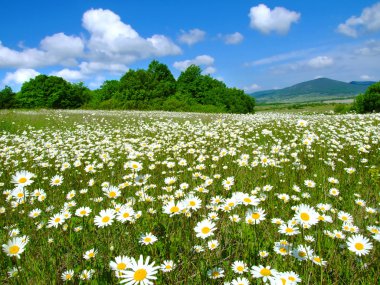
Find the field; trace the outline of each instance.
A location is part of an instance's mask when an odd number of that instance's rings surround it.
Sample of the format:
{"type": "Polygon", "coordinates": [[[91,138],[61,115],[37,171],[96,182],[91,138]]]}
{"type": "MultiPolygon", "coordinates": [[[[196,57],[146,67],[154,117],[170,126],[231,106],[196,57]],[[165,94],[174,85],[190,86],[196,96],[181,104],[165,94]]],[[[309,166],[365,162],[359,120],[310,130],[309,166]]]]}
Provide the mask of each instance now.
{"type": "Polygon", "coordinates": [[[131,284],[380,284],[380,279],[380,158],[380,115],[325,115],[321,114],[307,115],[283,113],[260,113],[253,115],[216,115],[159,112],[47,111],[5,111],[0,113],[0,188],[3,195],[0,201],[0,284],[116,284],[120,282],[131,284]]]}

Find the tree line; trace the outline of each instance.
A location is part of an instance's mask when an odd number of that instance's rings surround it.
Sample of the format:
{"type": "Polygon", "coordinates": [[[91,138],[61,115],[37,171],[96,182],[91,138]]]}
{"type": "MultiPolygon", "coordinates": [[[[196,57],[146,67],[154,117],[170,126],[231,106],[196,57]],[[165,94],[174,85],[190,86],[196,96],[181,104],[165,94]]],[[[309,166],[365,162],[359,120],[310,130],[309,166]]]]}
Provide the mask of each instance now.
{"type": "Polygon", "coordinates": [[[55,76],[39,75],[23,84],[20,91],[16,93],[8,86],[0,91],[0,108],[38,108],[71,109],[75,108],[96,109],[150,110],[184,111],[197,112],[253,113],[255,102],[254,98],[246,94],[240,89],[227,87],[224,83],[213,78],[209,75],[203,75],[200,66],[190,65],[176,80],[167,66],[153,59],[149,65],[148,69],[129,70],[118,80],[106,80],[97,90],[90,90],[82,83],[70,83],[60,77],[55,76]]]}

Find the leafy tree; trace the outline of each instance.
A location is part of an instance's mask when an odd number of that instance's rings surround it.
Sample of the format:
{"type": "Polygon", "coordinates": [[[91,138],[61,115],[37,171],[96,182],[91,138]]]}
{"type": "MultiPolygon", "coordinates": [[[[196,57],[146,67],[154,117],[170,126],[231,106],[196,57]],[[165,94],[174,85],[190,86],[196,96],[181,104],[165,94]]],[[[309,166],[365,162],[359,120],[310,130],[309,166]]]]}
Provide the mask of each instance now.
{"type": "Polygon", "coordinates": [[[9,86],[5,86],[5,88],[4,89],[0,91],[0,109],[6,109],[13,108],[15,105],[15,95],[16,95],[9,86]]]}
{"type": "Polygon", "coordinates": [[[83,83],[73,84],[66,81],[63,78],[55,76],[39,75],[23,84],[19,93],[17,94],[16,99],[18,106],[25,108],[77,108],[81,106],[89,100],[89,90],[83,86],[83,83]]]}
{"type": "Polygon", "coordinates": [[[361,94],[356,97],[353,105],[353,109],[357,112],[359,113],[380,112],[380,82],[378,82],[374,84],[368,87],[368,88],[364,94],[361,94]]]}

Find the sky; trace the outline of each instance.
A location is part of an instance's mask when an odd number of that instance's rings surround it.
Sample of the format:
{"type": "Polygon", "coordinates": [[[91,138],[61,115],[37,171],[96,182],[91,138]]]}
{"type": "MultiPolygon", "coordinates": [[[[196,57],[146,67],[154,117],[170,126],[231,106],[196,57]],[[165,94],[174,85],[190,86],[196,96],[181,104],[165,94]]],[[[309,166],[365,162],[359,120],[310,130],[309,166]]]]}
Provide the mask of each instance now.
{"type": "Polygon", "coordinates": [[[130,69],[146,69],[151,61],[155,59],[167,65],[176,77],[191,64],[199,65],[204,73],[224,82],[230,87],[242,88],[248,93],[262,90],[282,88],[301,82],[323,77],[344,81],[380,81],[380,1],[354,0],[314,1],[286,0],[281,1],[225,0],[221,1],[207,0],[149,0],[45,0],[29,1],[13,0],[0,3],[2,14],[0,18],[0,89],[7,85],[18,91],[23,83],[40,74],[60,76],[71,82],[83,82],[91,89],[98,88],[105,80],[118,79],[130,69]]]}

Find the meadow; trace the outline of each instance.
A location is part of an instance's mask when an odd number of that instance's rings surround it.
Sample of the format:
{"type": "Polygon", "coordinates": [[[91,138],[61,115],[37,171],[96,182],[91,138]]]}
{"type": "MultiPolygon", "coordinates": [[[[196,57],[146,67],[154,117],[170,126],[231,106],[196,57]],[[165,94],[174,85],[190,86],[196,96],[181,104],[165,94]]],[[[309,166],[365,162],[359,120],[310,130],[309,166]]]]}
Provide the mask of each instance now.
{"type": "Polygon", "coordinates": [[[0,187],[2,194],[0,201],[0,284],[236,284],[380,284],[380,278],[380,118],[379,114],[357,115],[266,113],[246,115],[117,111],[18,111],[0,112],[0,187]]]}

